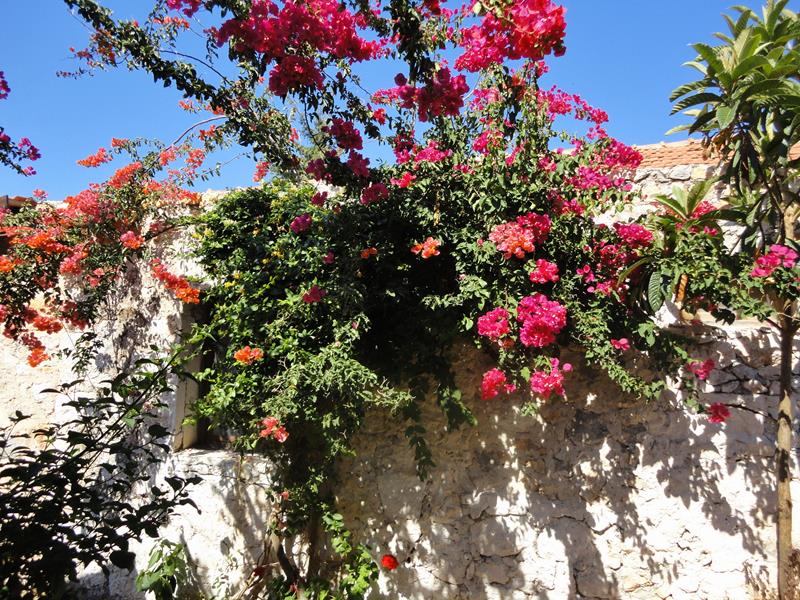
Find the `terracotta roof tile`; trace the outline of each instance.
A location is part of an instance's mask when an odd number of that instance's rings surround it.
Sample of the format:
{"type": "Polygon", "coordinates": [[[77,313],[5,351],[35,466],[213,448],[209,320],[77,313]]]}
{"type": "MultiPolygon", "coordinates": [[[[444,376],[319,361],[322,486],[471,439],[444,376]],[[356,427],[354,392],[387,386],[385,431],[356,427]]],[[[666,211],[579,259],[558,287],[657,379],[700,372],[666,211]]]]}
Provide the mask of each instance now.
{"type": "MultiPolygon", "coordinates": [[[[711,154],[712,150],[703,147],[701,140],[695,139],[690,139],[684,141],[667,143],[663,142],[650,145],[636,146],[637,150],[644,156],[640,168],[664,168],[682,165],[717,165],[718,159],[711,154]]],[[[790,152],[790,157],[794,159],[800,157],[800,145],[796,145],[790,152]]]]}
{"type": "Polygon", "coordinates": [[[667,143],[663,142],[651,145],[637,146],[636,149],[642,154],[643,158],[640,168],[661,168],[682,165],[695,165],[716,164],[717,160],[706,155],[707,150],[702,145],[700,140],[691,139],[683,141],[667,143]]]}

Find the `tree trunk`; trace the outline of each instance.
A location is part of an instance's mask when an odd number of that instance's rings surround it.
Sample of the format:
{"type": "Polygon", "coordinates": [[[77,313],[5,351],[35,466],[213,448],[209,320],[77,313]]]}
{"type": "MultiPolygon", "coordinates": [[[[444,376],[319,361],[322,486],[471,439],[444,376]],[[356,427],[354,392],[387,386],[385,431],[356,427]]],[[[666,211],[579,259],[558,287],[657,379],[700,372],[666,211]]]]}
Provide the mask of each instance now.
{"type": "Polygon", "coordinates": [[[776,458],[777,464],[777,547],[778,569],[778,588],[779,600],[793,600],[796,596],[793,586],[794,578],[791,573],[792,533],[791,464],[793,441],[793,412],[792,385],[793,341],[796,328],[792,312],[792,303],[785,302],[780,320],[781,345],[780,399],[778,417],[777,446],[776,458]]]}

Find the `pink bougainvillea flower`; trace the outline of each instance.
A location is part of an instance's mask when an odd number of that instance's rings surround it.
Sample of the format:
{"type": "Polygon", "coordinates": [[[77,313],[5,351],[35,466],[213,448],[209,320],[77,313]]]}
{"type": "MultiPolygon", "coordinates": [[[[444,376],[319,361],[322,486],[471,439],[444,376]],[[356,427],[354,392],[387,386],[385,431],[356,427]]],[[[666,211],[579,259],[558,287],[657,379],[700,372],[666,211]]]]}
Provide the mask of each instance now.
{"type": "Polygon", "coordinates": [[[98,167],[103,164],[113,160],[113,156],[110,155],[105,148],[100,148],[96,153],[78,161],[77,162],[78,165],[91,168],[98,167]]]}
{"type": "Polygon", "coordinates": [[[409,188],[413,182],[417,178],[413,174],[409,172],[405,172],[400,178],[392,178],[390,181],[391,184],[400,188],[409,188]]]}
{"type": "Polygon", "coordinates": [[[145,239],[141,236],[130,230],[122,234],[119,239],[123,246],[135,250],[140,248],[145,243],[145,239]]]}
{"type": "Polygon", "coordinates": [[[275,430],[273,434],[273,438],[279,443],[283,443],[287,440],[289,436],[288,432],[284,426],[280,426],[275,430]]]}
{"type": "Polygon", "coordinates": [[[486,337],[494,341],[498,340],[503,336],[509,333],[509,314],[507,310],[503,308],[496,308],[480,317],[477,322],[477,330],[479,335],[486,337]]]}
{"type": "Polygon", "coordinates": [[[312,197],[310,201],[312,205],[319,206],[323,206],[328,198],[328,192],[316,192],[312,197]]]}
{"type": "Polygon", "coordinates": [[[559,274],[558,267],[556,264],[543,259],[538,259],[536,262],[536,268],[529,276],[531,282],[543,284],[550,282],[557,282],[559,279],[559,274]]]}
{"type": "Polygon", "coordinates": [[[313,303],[320,302],[328,293],[315,284],[311,287],[309,291],[304,294],[302,298],[303,302],[308,303],[313,303]]]}
{"type": "Polygon", "coordinates": [[[572,364],[566,363],[561,367],[559,359],[553,358],[551,361],[551,372],[535,371],[532,375],[530,380],[531,390],[546,400],[553,394],[560,395],[564,394],[563,384],[564,380],[564,373],[572,371],[572,364]]]}
{"type": "Polygon", "coordinates": [[[721,403],[713,403],[707,408],[708,420],[712,423],[724,423],[730,416],[730,411],[727,406],[721,403]]]}
{"type": "Polygon", "coordinates": [[[566,325],[567,312],[565,307],[555,301],[551,301],[544,294],[538,294],[523,298],[520,302],[517,309],[517,320],[522,323],[520,334],[520,340],[523,345],[530,347],[545,347],[555,342],[557,336],[566,325]]]}
{"type": "Polygon", "coordinates": [[[703,362],[696,361],[687,364],[687,368],[692,373],[700,380],[706,380],[715,366],[715,360],[709,359],[703,362]]]}
{"type": "Polygon", "coordinates": [[[515,220],[495,226],[488,237],[503,254],[505,259],[509,259],[513,257],[520,259],[524,258],[526,254],[534,251],[535,245],[544,241],[549,234],[551,225],[550,216],[531,213],[521,216],[515,220]]]}
{"type": "Polygon", "coordinates": [[[755,268],[751,271],[750,276],[758,278],[769,277],[779,267],[792,268],[796,264],[798,256],[795,251],[788,247],[776,244],[771,246],[768,252],[757,259],[755,268]]]}
{"type": "Polygon", "coordinates": [[[512,393],[516,390],[516,386],[512,384],[507,384],[507,377],[500,369],[494,368],[484,374],[481,386],[481,396],[482,400],[488,400],[496,398],[501,392],[508,393],[512,393]]]}
{"type": "Polygon", "coordinates": [[[299,234],[306,231],[311,227],[312,221],[312,217],[309,213],[305,213],[298,216],[290,223],[290,228],[294,233],[299,234]]]}
{"type": "Polygon", "coordinates": [[[378,182],[370,185],[363,190],[360,199],[360,203],[364,205],[369,205],[389,197],[389,192],[387,188],[383,183],[378,182]]]}
{"type": "Polygon", "coordinates": [[[648,229],[637,223],[624,224],[615,222],[614,227],[618,235],[626,245],[632,248],[647,247],[651,245],[653,240],[653,235],[648,229]]]}
{"type": "Polygon", "coordinates": [[[429,236],[424,242],[411,246],[411,252],[420,255],[424,260],[440,254],[438,249],[441,244],[441,242],[429,236]]]}
{"type": "Polygon", "coordinates": [[[253,176],[253,181],[256,182],[262,181],[265,178],[269,171],[270,163],[265,161],[261,161],[256,164],[256,169],[253,176]]]}
{"type": "Polygon", "coordinates": [[[610,340],[611,346],[618,350],[625,351],[630,350],[630,344],[628,338],[621,338],[619,339],[614,339],[610,340]]]}
{"type": "Polygon", "coordinates": [[[259,348],[252,348],[248,345],[234,353],[234,359],[238,362],[249,365],[258,360],[262,359],[264,355],[263,351],[259,348]]]}

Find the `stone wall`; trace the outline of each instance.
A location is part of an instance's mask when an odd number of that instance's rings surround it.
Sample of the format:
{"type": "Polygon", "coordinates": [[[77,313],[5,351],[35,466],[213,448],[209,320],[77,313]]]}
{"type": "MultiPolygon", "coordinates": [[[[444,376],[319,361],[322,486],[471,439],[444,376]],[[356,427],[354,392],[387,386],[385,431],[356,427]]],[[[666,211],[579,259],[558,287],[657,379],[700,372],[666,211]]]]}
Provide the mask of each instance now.
{"type": "MultiPolygon", "coordinates": [[[[513,399],[484,403],[476,395],[487,358],[468,348],[453,349],[458,381],[480,423],[475,427],[448,433],[433,401],[425,410],[425,423],[437,466],[425,483],[418,480],[401,424],[387,414],[373,412],[355,443],[359,455],[342,466],[337,494],[340,508],[358,540],[368,543],[376,558],[390,551],[402,562],[395,572],[382,572],[371,598],[434,599],[686,598],[723,599],[769,598],[774,585],[773,458],[779,346],[771,330],[746,321],[727,328],[695,328],[698,358],[713,357],[719,366],[702,390],[705,402],[733,402],[763,414],[737,409],[723,427],[686,411],[675,388],[660,401],[645,404],[623,397],[612,383],[571,356],[575,369],[567,382],[567,399],[547,402],[537,418],[523,417],[513,399]]],[[[239,592],[266,548],[263,536],[271,513],[266,494],[270,481],[270,464],[262,457],[190,448],[195,432],[180,425],[185,405],[197,391],[187,386],[169,396],[163,422],[174,429],[173,453],[154,477],[175,473],[203,477],[192,496],[202,512],[184,506],[165,531],[166,538],[186,543],[190,571],[184,598],[230,598],[239,592]]],[[[151,343],[167,348],[195,318],[145,273],[130,272],[127,292],[109,309],[100,334],[108,340],[96,369],[109,372],[134,360],[151,343]]],[[[0,390],[0,420],[18,407],[43,422],[59,417],[51,396],[37,396],[39,390],[69,379],[69,363],[54,361],[29,370],[19,349],[3,339],[0,372],[7,383],[0,390]]],[[[115,572],[108,578],[97,569],[82,575],[86,598],[144,598],[133,590],[133,573],[115,572]]],[[[636,182],[646,194],[667,193],[674,183],[685,185],[709,172],[705,165],[640,171],[636,182]]],[[[145,567],[151,541],[139,546],[138,569],[145,567]]],[[[165,252],[180,261],[180,239],[165,252]]],[[[53,345],[69,340],[66,332],[53,345]]]]}

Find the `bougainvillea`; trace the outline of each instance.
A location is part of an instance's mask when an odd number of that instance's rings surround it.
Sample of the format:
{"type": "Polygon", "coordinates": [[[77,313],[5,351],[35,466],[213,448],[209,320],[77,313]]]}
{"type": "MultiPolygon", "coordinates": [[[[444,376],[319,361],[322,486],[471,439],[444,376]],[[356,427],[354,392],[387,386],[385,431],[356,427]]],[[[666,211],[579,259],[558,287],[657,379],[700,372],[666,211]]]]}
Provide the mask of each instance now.
{"type": "MultiPolygon", "coordinates": [[[[151,145],[144,155],[133,141],[119,139],[80,162],[93,167],[124,153],[131,158],[105,182],[67,200],[65,207],[37,209],[3,220],[13,248],[0,264],[6,334],[28,346],[32,364],[47,356],[37,334],[63,323],[91,322],[99,299],[119,281],[128,259],[145,258],[153,276],[184,303],[205,303],[210,319],[196,328],[191,342],[214,346],[216,364],[199,375],[208,391],[193,407],[195,415],[232,434],[239,449],[268,453],[276,465],[274,499],[281,516],[266,529],[280,540],[280,572],[259,564],[275,598],[302,591],[360,599],[379,572],[368,549],[351,543],[334,509],[337,459],[352,453],[352,439],[370,409],[383,408],[409,421],[406,431],[422,475],[434,465],[423,434],[421,405],[433,393],[452,427],[475,422],[468,399],[455,385],[450,353],[456,344],[475,343],[494,361],[474,393],[486,400],[505,395],[523,402],[528,413],[568,393],[570,366],[561,356],[562,345],[582,347],[589,363],[604,370],[626,392],[651,399],[664,387],[655,374],[687,363],[687,354],[655,327],[652,310],[629,300],[641,282],[640,262],[653,247],[653,234],[639,223],[597,224],[600,214],[631,199],[629,175],[642,158],[635,150],[609,137],[602,127],[609,115],[575,95],[541,88],[545,57],[564,52],[564,9],[549,0],[472,3],[457,11],[435,2],[305,2],[168,0],[144,23],[116,20],[92,0],[65,0],[94,30],[89,47],[78,55],[91,67],[124,65],[144,70],[185,94],[180,104],[188,112],[208,111],[189,138],[151,145]],[[199,202],[185,187],[200,178],[212,152],[233,142],[243,145],[255,161],[260,187],[228,194],[201,217],[177,218],[169,210],[199,202]],[[197,227],[195,255],[211,276],[204,291],[152,253],[150,242],[163,232],[186,223],[197,227]],[[341,557],[328,580],[319,572],[303,574],[290,548],[312,520],[321,522],[341,557]],[[184,46],[187,18],[202,23],[213,61],[229,61],[222,70],[195,67],[184,46]],[[636,350],[651,367],[649,380],[628,373],[622,352],[636,350]],[[570,114],[589,127],[584,137],[559,133],[554,119],[570,114]],[[358,76],[356,63],[376,61],[393,81],[366,81],[358,76]],[[37,264],[36,287],[7,301],[5,283],[30,279],[37,264]],[[53,298],[41,315],[30,313],[30,300],[44,290],[53,298]],[[89,297],[65,295],[58,274],[79,287],[89,297]],[[571,148],[552,150],[556,139],[568,140],[571,148]],[[380,144],[391,146],[383,155],[373,150],[380,144]]],[[[397,567],[397,559],[387,554],[381,562],[388,571],[397,567]]]]}

